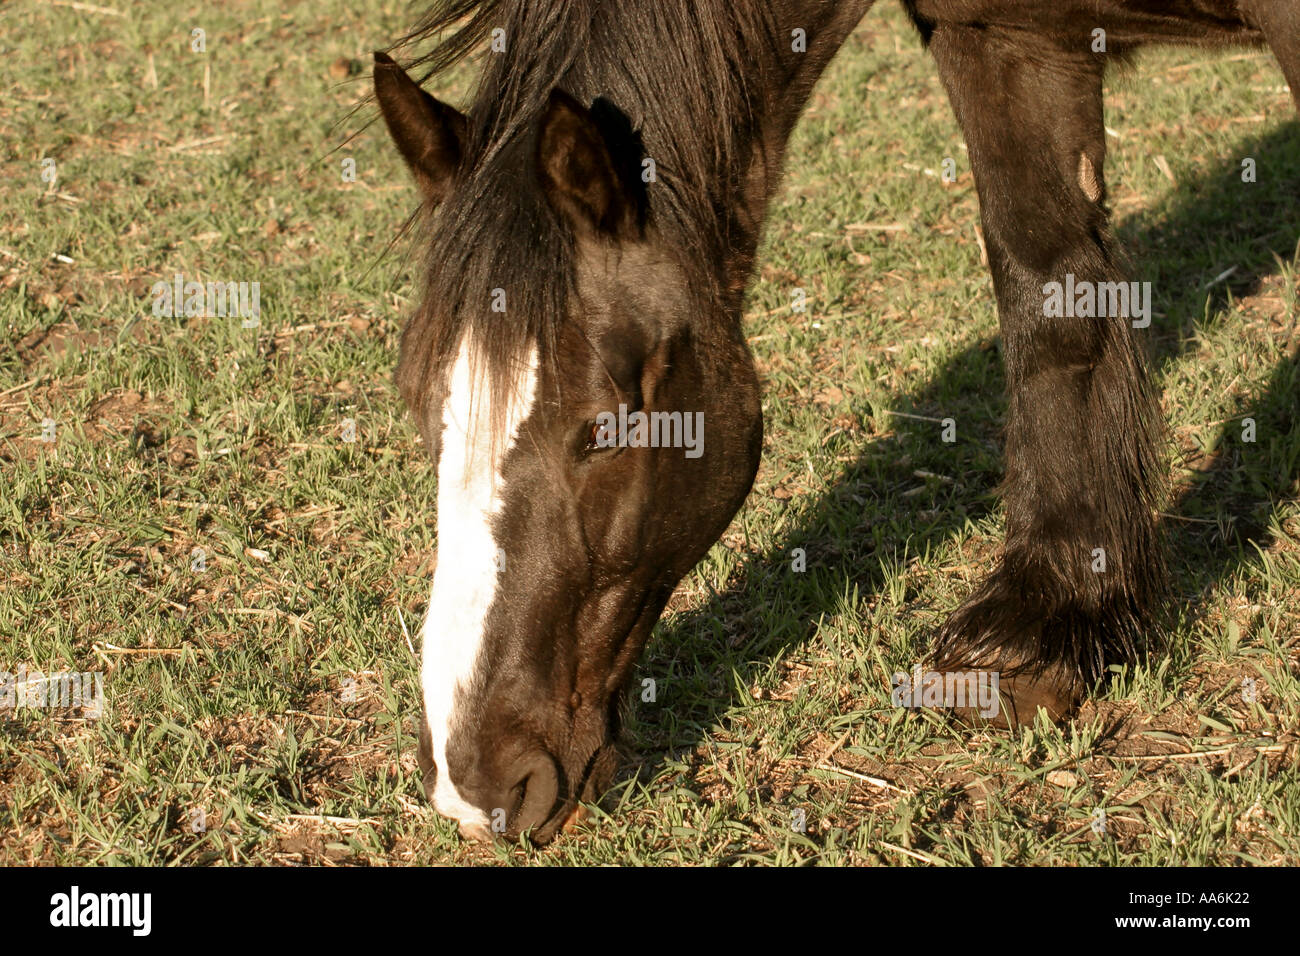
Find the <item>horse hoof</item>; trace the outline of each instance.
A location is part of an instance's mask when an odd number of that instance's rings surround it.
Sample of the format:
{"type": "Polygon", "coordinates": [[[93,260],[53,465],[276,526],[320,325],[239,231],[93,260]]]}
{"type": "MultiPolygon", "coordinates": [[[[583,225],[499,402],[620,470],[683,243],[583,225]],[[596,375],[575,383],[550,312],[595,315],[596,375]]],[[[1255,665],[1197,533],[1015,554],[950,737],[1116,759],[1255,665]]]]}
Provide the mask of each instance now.
{"type": "MultiPolygon", "coordinates": [[[[959,720],[972,725],[987,725],[1004,729],[1013,729],[1032,725],[1041,708],[1053,723],[1062,723],[1075,712],[1082,698],[1080,686],[1066,667],[1050,666],[1040,670],[1021,670],[1008,676],[998,675],[997,687],[999,700],[996,712],[976,706],[952,706],[947,711],[959,720]]],[[[946,666],[940,673],[959,671],[982,670],[997,673],[996,669],[946,666]]]]}

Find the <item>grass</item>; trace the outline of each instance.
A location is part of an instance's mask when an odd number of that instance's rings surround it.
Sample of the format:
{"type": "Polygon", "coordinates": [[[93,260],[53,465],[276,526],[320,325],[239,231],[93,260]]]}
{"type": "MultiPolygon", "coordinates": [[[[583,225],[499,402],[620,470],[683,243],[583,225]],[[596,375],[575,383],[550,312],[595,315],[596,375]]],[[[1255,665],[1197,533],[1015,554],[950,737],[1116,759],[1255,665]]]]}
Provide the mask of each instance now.
{"type": "MultiPolygon", "coordinates": [[[[977,732],[890,706],[888,675],[909,668],[996,554],[1003,386],[991,285],[980,258],[977,203],[962,141],[931,63],[892,4],[873,10],[824,77],[790,147],[787,186],[774,205],[746,327],[765,382],[766,450],[755,490],[723,539],[679,588],[632,681],[654,680],[655,701],[629,700],[621,780],[588,824],[547,848],[467,845],[422,801],[413,754],[418,663],[402,632],[421,621],[434,551],[434,474],[391,382],[401,324],[412,307],[414,246],[383,253],[414,204],[414,190],[379,126],[334,154],[368,85],[367,54],[404,32],[414,11],[396,3],[242,1],[181,7],[152,0],[104,0],[122,15],[42,2],[0,9],[0,328],[0,669],[103,670],[108,704],[102,720],[27,709],[0,715],[0,862],[15,864],[425,863],[1234,865],[1300,863],[1300,546],[1297,299],[1300,264],[1300,133],[1279,69],[1265,51],[1152,50],[1108,84],[1108,185],[1134,277],[1154,283],[1156,318],[1148,334],[1172,432],[1167,518],[1177,598],[1165,630],[1170,652],[1117,674],[1069,726],[977,732]],[[149,287],[175,275],[261,283],[261,327],[224,319],[154,317],[149,287]],[[956,420],[957,442],[937,441],[941,418],[956,420]],[[1240,182],[1245,157],[1256,159],[1258,183],[1240,182]],[[206,53],[190,52],[192,28],[206,30],[206,53]],[[790,310],[793,287],[807,290],[808,311],[790,310]],[[41,180],[43,158],[56,160],[56,183],[41,180]],[[342,178],[342,158],[356,159],[356,182],[342,178]],[[951,158],[957,181],[936,175],[951,158]]],[[[464,71],[438,87],[455,102],[467,91],[464,71]]]]}

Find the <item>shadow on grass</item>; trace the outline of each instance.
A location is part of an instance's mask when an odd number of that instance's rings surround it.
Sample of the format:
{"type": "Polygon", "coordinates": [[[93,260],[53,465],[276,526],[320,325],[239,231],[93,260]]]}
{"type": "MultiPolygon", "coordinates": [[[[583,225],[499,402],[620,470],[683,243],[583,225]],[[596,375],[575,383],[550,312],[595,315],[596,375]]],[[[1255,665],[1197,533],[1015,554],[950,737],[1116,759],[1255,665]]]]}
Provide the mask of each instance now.
{"type": "MultiPolygon", "coordinates": [[[[820,618],[835,612],[853,592],[870,601],[884,585],[888,565],[937,548],[997,507],[992,491],[1002,475],[998,436],[1005,410],[1000,352],[984,342],[955,356],[938,374],[893,398],[893,409],[961,423],[957,444],[941,444],[937,424],[895,418],[891,435],[869,442],[822,493],[789,502],[798,514],[778,547],[749,560],[707,604],[661,622],[647,654],[648,674],[669,680],[670,699],[648,707],[635,699],[625,708],[626,734],[641,767],[625,766],[623,775],[652,779],[669,759],[700,744],[738,699],[729,681],[733,670],[746,687],[817,633],[820,618]],[[926,489],[933,499],[903,496],[921,485],[916,469],[958,477],[955,485],[926,489]],[[797,547],[807,552],[807,572],[792,574],[791,553],[797,547]]],[[[1253,294],[1295,254],[1300,225],[1300,125],[1292,123],[1242,144],[1241,156],[1223,160],[1201,178],[1183,184],[1168,206],[1126,224],[1116,237],[1130,258],[1132,277],[1151,281],[1156,299],[1150,352],[1158,379],[1189,353],[1189,331],[1203,315],[1220,316],[1231,309],[1231,297],[1253,294]],[[1259,182],[1241,182],[1241,157],[1256,158],[1259,182]],[[1235,264],[1229,280],[1207,288],[1212,279],[1235,264]]],[[[1197,617],[1213,591],[1259,548],[1272,544],[1268,521],[1298,470],[1300,435],[1296,422],[1300,377],[1294,355],[1281,359],[1267,387],[1237,411],[1256,420],[1257,444],[1242,444],[1239,420],[1226,423],[1213,446],[1220,452],[1165,508],[1176,519],[1163,521],[1170,554],[1175,601],[1197,617]],[[1216,527],[1184,519],[1215,516],[1216,527]]],[[[912,660],[925,657],[927,643],[907,648],[912,660]]],[[[904,611],[905,618],[919,607],[914,601],[904,611]]]]}
{"type": "MultiPolygon", "coordinates": [[[[1300,249],[1300,124],[1290,122],[1268,134],[1241,142],[1239,156],[1222,160],[1210,173],[1179,188],[1167,206],[1119,235],[1136,265],[1134,274],[1151,280],[1164,318],[1153,322],[1153,359],[1162,375],[1196,348],[1191,335],[1198,324],[1208,330],[1231,314],[1234,300],[1259,293],[1265,279],[1279,274],[1279,261],[1294,261],[1300,249]],[[1259,181],[1243,184],[1241,159],[1255,158],[1259,181]],[[1230,269],[1234,270],[1224,281],[1205,287],[1230,269]]],[[[1191,618],[1199,617],[1214,590],[1253,556],[1255,548],[1267,549],[1274,541],[1269,522],[1300,469],[1300,433],[1297,429],[1297,407],[1300,403],[1300,369],[1294,349],[1297,315],[1280,314],[1275,321],[1290,329],[1291,354],[1280,351],[1267,386],[1237,407],[1228,420],[1204,425],[1205,451],[1184,463],[1194,468],[1194,477],[1175,490],[1164,521],[1175,599],[1188,603],[1191,618]],[[1255,442],[1243,441],[1243,419],[1254,421],[1255,442]]]]}

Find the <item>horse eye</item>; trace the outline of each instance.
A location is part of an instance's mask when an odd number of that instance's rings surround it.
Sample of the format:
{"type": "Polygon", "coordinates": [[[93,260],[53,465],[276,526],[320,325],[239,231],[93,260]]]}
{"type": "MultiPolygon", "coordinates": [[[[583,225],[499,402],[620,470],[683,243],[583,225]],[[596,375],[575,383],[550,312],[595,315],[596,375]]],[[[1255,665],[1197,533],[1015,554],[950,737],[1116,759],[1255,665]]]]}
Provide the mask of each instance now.
{"type": "Polygon", "coordinates": [[[614,434],[614,429],[608,424],[593,421],[587,424],[587,436],[584,448],[584,453],[588,453],[607,450],[615,447],[614,434]]]}

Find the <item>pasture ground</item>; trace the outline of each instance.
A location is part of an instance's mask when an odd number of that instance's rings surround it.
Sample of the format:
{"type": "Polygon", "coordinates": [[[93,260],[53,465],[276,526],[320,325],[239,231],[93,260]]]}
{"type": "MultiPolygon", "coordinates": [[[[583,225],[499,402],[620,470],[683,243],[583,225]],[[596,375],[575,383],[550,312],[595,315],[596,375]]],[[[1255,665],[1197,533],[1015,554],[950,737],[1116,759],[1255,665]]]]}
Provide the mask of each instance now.
{"type": "MultiPolygon", "coordinates": [[[[991,283],[981,262],[976,198],[961,138],[932,65],[895,4],[881,3],[847,44],[818,88],[790,147],[787,184],[775,203],[746,326],[765,382],[767,441],[757,486],[725,537],[680,587],[635,673],[621,781],[586,825],[547,848],[466,845],[422,800],[413,752],[418,663],[402,632],[420,625],[434,550],[434,474],[391,382],[400,328],[412,305],[417,247],[407,240],[380,258],[414,203],[414,191],[379,125],[334,154],[369,83],[369,53],[400,35],[417,11],[389,0],[250,0],[205,4],[102,0],[96,5],[23,0],[0,11],[0,669],[104,671],[108,706],[102,720],[29,709],[0,715],[0,863],[229,864],[1275,864],[1300,862],[1300,424],[1299,420],[1300,128],[1278,67],[1265,50],[1152,50],[1108,82],[1110,200],[1137,279],[1153,282],[1156,314],[1149,336],[1170,427],[1170,492],[1165,508],[1177,599],[1165,627],[1171,653],[1117,674],[1070,726],[978,732],[889,705],[889,674],[907,670],[996,555],[1003,384],[991,283]],[[154,317],[149,287],[174,276],[261,283],[262,320],[154,317]],[[939,441],[941,418],[956,419],[957,442],[939,441]],[[808,312],[789,308],[794,286],[808,290],[808,312]],[[190,52],[192,28],[206,30],[206,53],[190,52]],[[1241,182],[1244,158],[1256,160],[1258,182],[1241,182]],[[56,160],[57,181],[42,182],[42,158],[56,160]],[[356,182],[342,181],[342,158],[356,159],[356,182]]],[[[439,94],[463,103],[468,71],[439,84],[439,94]]]]}

